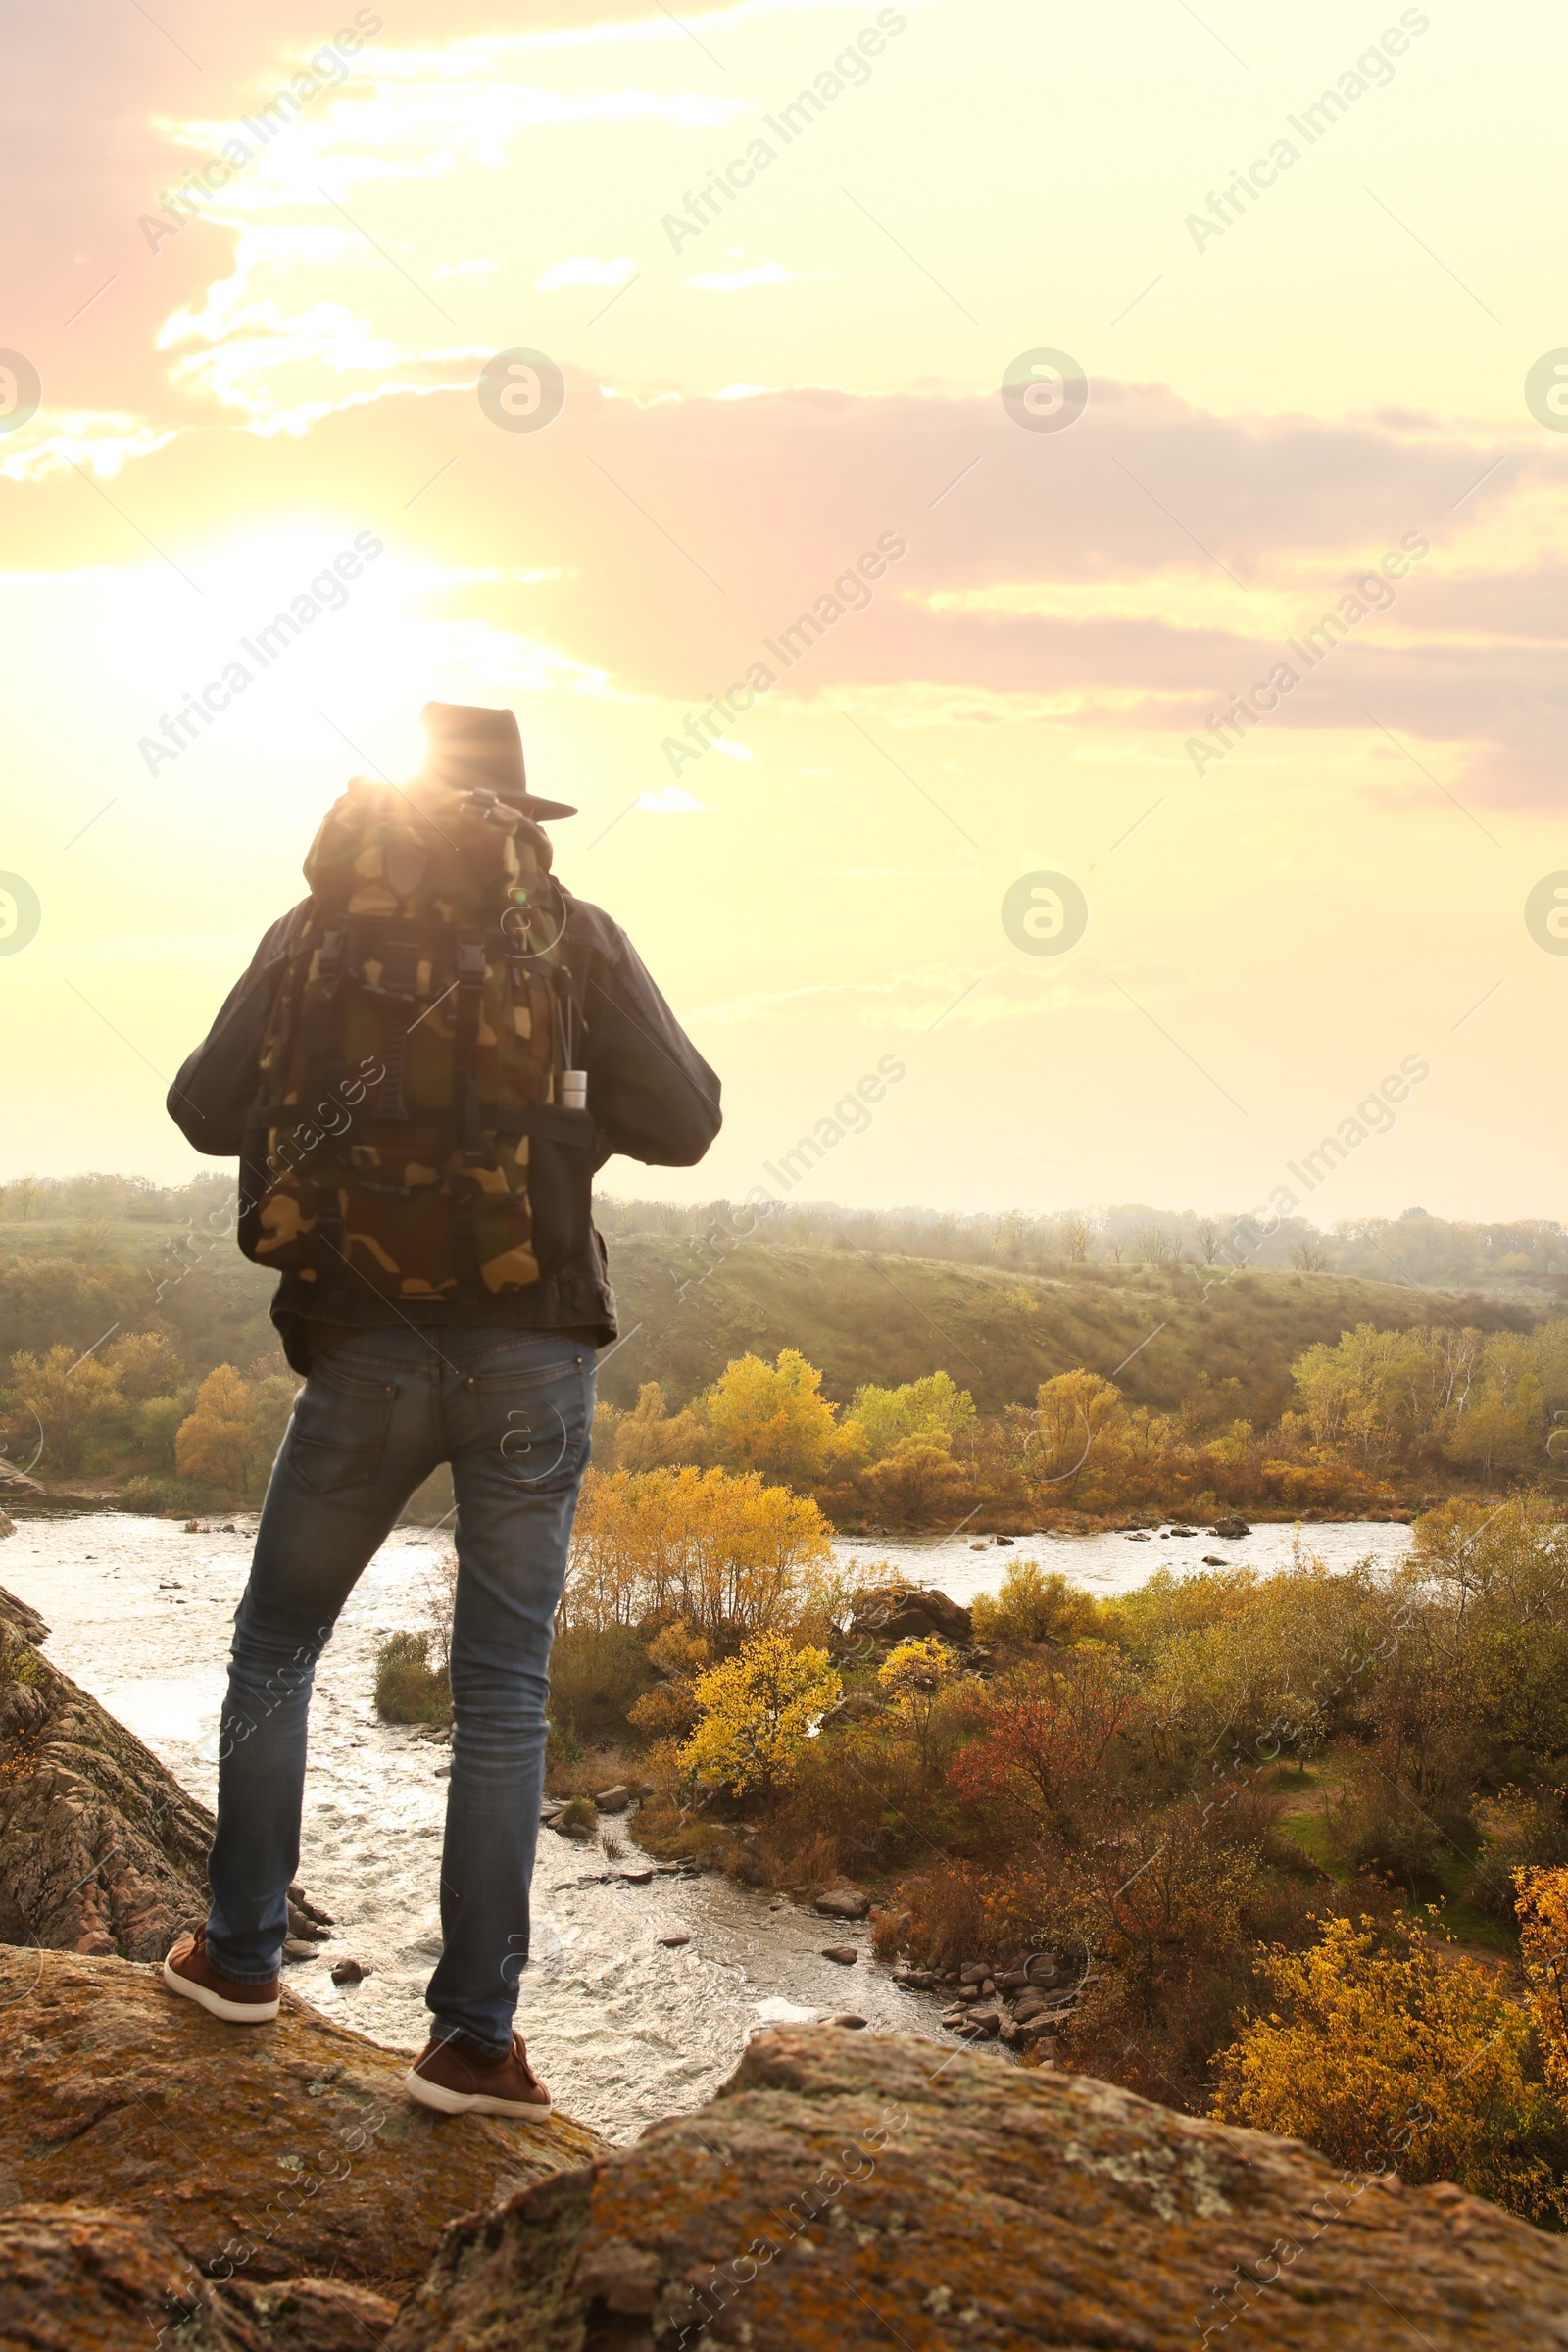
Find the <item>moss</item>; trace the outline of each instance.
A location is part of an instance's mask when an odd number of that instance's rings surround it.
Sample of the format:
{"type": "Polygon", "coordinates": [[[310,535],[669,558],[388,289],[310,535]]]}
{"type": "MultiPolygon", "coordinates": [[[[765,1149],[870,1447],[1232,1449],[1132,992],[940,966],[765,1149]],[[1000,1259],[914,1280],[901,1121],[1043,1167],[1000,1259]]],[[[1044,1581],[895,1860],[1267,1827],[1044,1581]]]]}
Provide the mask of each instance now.
{"type": "Polygon", "coordinates": [[[45,1665],[33,1649],[23,1641],[6,1642],[0,1649],[0,1677],[23,1686],[37,1687],[45,1680],[45,1665]]]}

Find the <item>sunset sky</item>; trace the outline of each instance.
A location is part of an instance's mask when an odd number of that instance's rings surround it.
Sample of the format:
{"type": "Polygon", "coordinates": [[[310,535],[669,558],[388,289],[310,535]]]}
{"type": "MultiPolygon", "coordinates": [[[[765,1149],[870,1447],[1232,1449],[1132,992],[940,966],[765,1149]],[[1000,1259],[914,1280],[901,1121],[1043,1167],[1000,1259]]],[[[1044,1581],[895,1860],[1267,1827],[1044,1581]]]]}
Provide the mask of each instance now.
{"type": "Polygon", "coordinates": [[[612,1192],[737,1198],[888,1055],[908,1072],[796,1196],[972,1208],[1123,1201],[1245,1210],[1288,1185],[1317,1222],[1418,1204],[1446,1216],[1563,1215],[1561,1057],[1568,954],[1546,919],[1563,876],[1568,370],[1560,111],[1568,24],[1545,5],[1267,11],[1217,0],[1065,10],[1034,0],[761,0],[676,15],[658,0],[350,7],[63,0],[8,28],[0,348],[0,550],[7,757],[0,791],[1,1176],[107,1167],[180,1178],[199,1166],[163,1113],[164,1088],[299,878],[319,816],[354,773],[412,774],[427,697],[515,708],[535,787],[581,808],[554,831],[563,878],[621,919],[725,1086],[725,1131],[698,1171],[607,1167],[612,1192]],[[1286,1173],[1404,1064],[1396,1115],[1311,1195],[1286,1173]],[[1088,927],[1064,954],[1032,943],[1003,902],[1042,873],[1077,886],[1088,927]],[[323,608],[274,661],[241,649],[299,597],[323,608]],[[518,351],[560,369],[561,413],[528,430],[535,385],[518,351]],[[707,749],[697,720],[751,672],[755,699],[707,749]],[[358,544],[363,567],[342,594],[310,586],[358,544]],[[814,611],[821,633],[791,661],[780,634],[814,611]],[[205,692],[211,722],[164,727],[205,692]]]}

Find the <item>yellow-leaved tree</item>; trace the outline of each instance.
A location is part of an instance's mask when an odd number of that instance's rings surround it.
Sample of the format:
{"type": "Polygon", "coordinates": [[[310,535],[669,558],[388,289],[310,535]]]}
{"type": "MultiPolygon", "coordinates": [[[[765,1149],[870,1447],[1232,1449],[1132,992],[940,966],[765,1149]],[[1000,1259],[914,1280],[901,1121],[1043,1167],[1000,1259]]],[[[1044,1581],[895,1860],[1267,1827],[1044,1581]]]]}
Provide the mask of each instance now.
{"type": "Polygon", "coordinates": [[[12,1358],[7,1396],[9,1421],[18,1434],[19,1458],[14,1466],[25,1469],[34,1458],[45,1478],[79,1471],[92,1451],[94,1441],[123,1410],[125,1400],[114,1368],[89,1352],[84,1356],[69,1346],[57,1345],[40,1360],[28,1352],[19,1352],[12,1358]]]}
{"type": "Polygon", "coordinates": [[[790,1780],[821,1716],[840,1699],[843,1686],[824,1649],[810,1645],[799,1647],[776,1632],[749,1642],[738,1655],[712,1668],[697,1680],[695,1696],[700,1712],[696,1729],[679,1753],[685,1771],[742,1794],[749,1789],[777,1788],[790,1780]]]}
{"type": "Polygon", "coordinates": [[[562,1618],[572,1626],[635,1625],[649,1619],[678,1619],[718,1642],[833,1612],[839,1603],[831,1557],[831,1530],[815,1502],[760,1478],[682,1465],[640,1473],[588,1473],[576,1517],[562,1618]]]}
{"type": "Polygon", "coordinates": [[[291,1377],[263,1372],[261,1377],[248,1381],[231,1365],[222,1364],[207,1375],[199,1388],[192,1412],[179,1427],[175,1441],[175,1463],[180,1476],[217,1490],[226,1501],[237,1502],[261,1494],[286,1428],[297,1384],[291,1377]]]}
{"type": "Polygon", "coordinates": [[[1525,1868],[1513,1873],[1526,1979],[1547,2080],[1558,2096],[1568,2100],[1568,1868],[1525,1868]]]}
{"type": "Polygon", "coordinates": [[[838,1433],[833,1406],[820,1394],[821,1374],[795,1349],[785,1348],[773,1366],[752,1353],[733,1361],[702,1397],[697,1408],[721,1463],[800,1488],[822,1480],[833,1458],[838,1433]]]}
{"type": "Polygon", "coordinates": [[[1396,2171],[1412,2185],[1445,2179],[1537,2222],[1568,2224],[1568,2190],[1561,2176],[1568,2116],[1540,2069],[1531,2012],[1509,1997],[1491,1971],[1468,1957],[1439,1957],[1426,1931],[1413,1923],[1396,1923],[1394,1948],[1381,1948],[1372,1920],[1328,1919],[1318,1943],[1302,1953],[1273,1945],[1261,1956],[1260,1969],[1282,2009],[1254,2018],[1218,2057],[1218,2118],[1307,2141],[1336,2163],[1359,2172],[1396,2171]]]}
{"type": "Polygon", "coordinates": [[[922,1784],[929,1778],[933,1739],[944,1696],[958,1678],[959,1662],[956,1651],[935,1635],[909,1639],[894,1646],[878,1670],[877,1680],[911,1735],[919,1758],[922,1784]]]}

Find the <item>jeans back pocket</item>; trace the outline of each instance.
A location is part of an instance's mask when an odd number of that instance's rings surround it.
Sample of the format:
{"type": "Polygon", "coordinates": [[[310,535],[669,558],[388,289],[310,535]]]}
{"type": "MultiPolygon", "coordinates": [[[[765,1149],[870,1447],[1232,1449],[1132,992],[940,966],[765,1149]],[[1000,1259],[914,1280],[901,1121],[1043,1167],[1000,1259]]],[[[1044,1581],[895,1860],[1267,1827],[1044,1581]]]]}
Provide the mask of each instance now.
{"type": "Polygon", "coordinates": [[[463,1385],[483,1437],[496,1446],[508,1478],[523,1493],[547,1493],[577,1478],[587,1447],[589,1376],[580,1353],[543,1364],[467,1375],[463,1385]]]}
{"type": "Polygon", "coordinates": [[[318,1360],[296,1401],[286,1447],[288,1461],[304,1484],[322,1495],[370,1482],[381,1466],[397,1384],[354,1377],[335,1369],[328,1371],[318,1360]]]}

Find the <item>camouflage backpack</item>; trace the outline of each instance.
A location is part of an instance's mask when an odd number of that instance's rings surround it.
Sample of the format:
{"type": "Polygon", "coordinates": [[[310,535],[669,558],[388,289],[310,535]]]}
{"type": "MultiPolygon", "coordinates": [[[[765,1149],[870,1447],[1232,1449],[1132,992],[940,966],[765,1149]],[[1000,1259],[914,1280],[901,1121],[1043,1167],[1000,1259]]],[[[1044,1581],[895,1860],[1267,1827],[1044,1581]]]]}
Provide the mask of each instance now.
{"type": "Polygon", "coordinates": [[[321,1287],[403,1299],[480,1299],[532,1285],[564,1254],[561,1226],[586,1226],[594,1143],[580,1066],[581,1018],[559,947],[558,894],[542,889],[552,853],[541,829],[499,796],[424,779],[404,791],[356,779],[327,815],[304,864],[313,904],[271,1000],[261,1058],[261,1089],[242,1166],[240,1248],[257,1262],[321,1287]],[[551,1215],[557,1248],[535,1237],[536,1161],[549,1160],[552,1197],[563,1191],[563,1145],[570,1213],[551,1215]]]}

